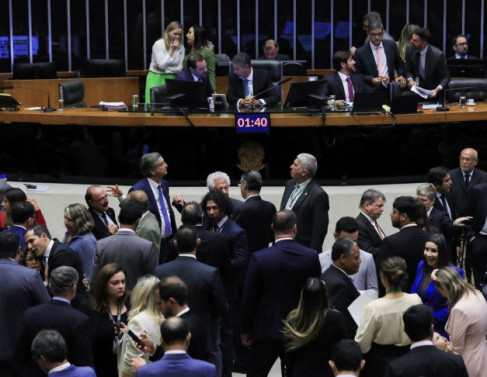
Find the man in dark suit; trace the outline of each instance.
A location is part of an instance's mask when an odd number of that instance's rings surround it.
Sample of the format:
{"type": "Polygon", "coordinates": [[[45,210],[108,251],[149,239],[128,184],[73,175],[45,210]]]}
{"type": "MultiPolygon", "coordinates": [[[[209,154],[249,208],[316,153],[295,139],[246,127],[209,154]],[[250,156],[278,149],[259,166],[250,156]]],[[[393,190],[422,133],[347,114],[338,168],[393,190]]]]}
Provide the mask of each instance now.
{"type": "Polygon", "coordinates": [[[250,253],[269,247],[269,243],[273,242],[274,238],[271,226],[273,216],[276,212],[276,208],[271,202],[263,200],[260,195],[260,191],[262,186],[262,178],[260,173],[256,171],[250,171],[242,174],[240,181],[240,187],[242,196],[245,200],[240,208],[233,216],[234,220],[247,232],[248,248],[250,253]]]}
{"type": "Polygon", "coordinates": [[[322,274],[321,278],[325,283],[330,301],[333,306],[342,313],[346,321],[347,329],[347,337],[353,339],[357,329],[357,325],[348,310],[349,305],[360,295],[350,278],[350,275],[355,275],[358,271],[361,264],[359,247],[355,243],[349,239],[342,239],[335,242],[332,247],[331,257],[333,262],[331,266],[322,274]]]}
{"type": "Polygon", "coordinates": [[[324,77],[328,84],[328,90],[327,95],[335,95],[335,105],[342,106],[354,102],[355,93],[361,93],[370,91],[365,82],[362,75],[356,74],[355,61],[350,51],[337,51],[333,56],[333,65],[336,72],[324,77]]]}
{"type": "Polygon", "coordinates": [[[29,308],[49,301],[49,294],[43,283],[38,271],[22,266],[17,263],[20,246],[19,237],[13,233],[4,232],[0,234],[0,334],[0,375],[7,377],[12,377],[16,375],[14,371],[15,367],[13,358],[16,340],[21,329],[21,319],[25,311],[29,308]]]}
{"type": "Polygon", "coordinates": [[[233,72],[228,75],[228,84],[227,99],[229,103],[238,107],[252,107],[273,106],[279,102],[279,96],[277,88],[274,88],[269,73],[264,70],[252,69],[250,56],[243,52],[236,54],[232,60],[233,72]],[[265,90],[269,90],[261,95],[259,94],[265,90]]]}
{"type": "Polygon", "coordinates": [[[137,377],[154,377],[158,376],[175,377],[187,376],[200,377],[217,377],[215,366],[207,362],[191,358],[187,353],[189,345],[191,341],[191,335],[189,331],[188,325],[182,318],[172,317],[165,320],[161,326],[161,331],[162,343],[165,351],[162,359],[139,368],[136,374],[137,377]]]}
{"type": "Polygon", "coordinates": [[[192,81],[203,82],[206,91],[207,97],[211,97],[214,92],[213,88],[209,80],[207,70],[207,64],[203,56],[199,54],[191,54],[187,60],[187,68],[180,72],[176,77],[177,80],[192,81]]]}
{"type": "Polygon", "coordinates": [[[129,292],[135,287],[138,278],[147,274],[152,274],[157,265],[157,251],[153,243],[136,235],[135,230],[139,222],[142,212],[139,206],[132,202],[124,202],[121,207],[119,218],[120,222],[120,228],[117,233],[110,237],[99,241],[96,246],[91,279],[91,284],[95,281],[100,270],[106,265],[110,263],[119,263],[123,268],[126,275],[126,288],[129,292]]]}
{"type": "Polygon", "coordinates": [[[216,268],[204,264],[196,260],[196,248],[200,241],[197,237],[196,229],[192,226],[183,225],[178,230],[176,240],[176,244],[179,251],[179,255],[175,260],[161,265],[157,267],[154,274],[161,280],[171,276],[176,276],[184,281],[188,288],[188,305],[202,320],[205,324],[206,334],[208,338],[208,343],[213,347],[208,349],[211,354],[210,358],[211,362],[218,366],[216,370],[221,371],[221,355],[218,345],[220,320],[227,315],[227,304],[225,300],[225,296],[219,274],[216,268]]]}
{"type": "Polygon", "coordinates": [[[451,221],[453,221],[458,217],[457,212],[456,206],[450,192],[452,181],[448,169],[441,167],[435,167],[430,169],[428,173],[427,178],[428,183],[433,184],[436,190],[436,199],[434,205],[434,207],[438,209],[447,213],[451,221]]]}
{"type": "Polygon", "coordinates": [[[90,213],[93,219],[95,226],[92,232],[97,240],[110,236],[118,230],[118,226],[114,210],[109,207],[109,200],[106,191],[101,186],[93,185],[88,187],[85,195],[85,199],[90,213]]]}
{"type": "Polygon", "coordinates": [[[387,90],[391,81],[394,81],[394,72],[398,71],[398,76],[395,81],[400,83],[401,88],[404,88],[406,84],[404,64],[400,56],[398,48],[394,41],[387,40],[383,40],[384,31],[382,23],[378,21],[373,21],[368,30],[368,34],[370,41],[358,49],[354,55],[354,59],[356,62],[356,72],[363,75],[365,82],[369,85],[381,90],[387,90]]]}
{"type": "Polygon", "coordinates": [[[362,195],[359,207],[362,210],[356,219],[359,225],[359,233],[358,244],[359,248],[372,254],[375,258],[382,244],[382,240],[385,238],[385,234],[379,225],[377,221],[383,212],[386,199],[383,193],[373,189],[367,189],[362,195]]]}
{"type": "Polygon", "coordinates": [[[48,278],[50,278],[52,271],[58,267],[65,266],[73,267],[77,271],[79,278],[77,285],[77,290],[75,298],[71,302],[73,308],[77,309],[88,315],[91,313],[91,298],[83,282],[84,276],[82,261],[78,253],[56,239],[52,239],[51,235],[47,228],[41,225],[34,225],[32,228],[28,228],[24,236],[29,251],[33,252],[38,257],[42,257],[48,272],[48,278]]]}
{"type": "Polygon", "coordinates": [[[466,36],[462,34],[458,34],[457,36],[453,37],[452,42],[452,48],[454,52],[454,54],[453,58],[456,59],[478,59],[478,57],[468,54],[468,41],[466,36]]]}
{"type": "Polygon", "coordinates": [[[284,367],[285,354],[284,341],[282,331],[282,322],[290,311],[298,305],[301,289],[308,277],[320,277],[320,265],[318,256],[314,250],[302,246],[294,240],[297,231],[296,216],[291,210],[283,210],[276,213],[272,224],[276,241],[274,246],[254,253],[252,255],[245,281],[242,305],[242,343],[246,346],[251,346],[250,351],[247,376],[251,377],[260,376],[267,376],[276,359],[280,357],[284,367]]]}
{"type": "Polygon", "coordinates": [[[141,172],[145,178],[135,183],[129,191],[136,190],[142,190],[147,194],[149,201],[149,211],[156,217],[161,228],[161,241],[159,259],[159,263],[165,262],[170,252],[169,245],[169,239],[175,235],[176,231],[176,223],[170,200],[169,191],[169,185],[167,181],[163,179],[167,174],[168,165],[163,158],[158,152],[152,152],[142,156],[140,163],[141,172]]]}
{"type": "Polygon", "coordinates": [[[89,317],[77,310],[71,307],[71,302],[76,294],[76,287],[79,277],[75,269],[64,265],[52,271],[49,286],[54,298],[49,302],[26,310],[22,319],[22,328],[18,340],[15,352],[15,358],[33,373],[28,375],[43,375],[40,369],[31,361],[30,352],[32,341],[39,331],[43,329],[53,329],[58,331],[65,339],[68,351],[68,360],[78,366],[92,365],[91,352],[91,330],[89,317]]]}
{"type": "Polygon", "coordinates": [[[263,46],[263,50],[264,54],[259,57],[259,59],[276,60],[292,60],[288,55],[284,54],[279,54],[279,46],[277,42],[273,39],[267,39],[264,44],[263,46]]]}
{"type": "Polygon", "coordinates": [[[487,172],[477,168],[478,158],[478,154],[476,150],[472,148],[466,148],[461,151],[459,158],[459,166],[449,172],[452,182],[450,189],[452,197],[459,215],[462,216],[466,216],[470,215],[467,211],[469,204],[472,188],[476,185],[482,183],[487,183],[487,172]]]}
{"type": "Polygon", "coordinates": [[[315,157],[310,154],[304,153],[300,153],[296,158],[290,167],[290,171],[292,179],[287,182],[285,188],[281,203],[280,209],[290,209],[296,214],[297,220],[297,228],[296,241],[305,246],[314,249],[319,253],[322,252],[322,248],[323,242],[327,233],[329,219],[328,216],[329,204],[328,195],[314,179],[315,174],[317,170],[317,162],[315,157]]]}
{"type": "Polygon", "coordinates": [[[437,377],[467,377],[468,375],[465,365],[461,356],[451,353],[445,352],[436,348],[433,343],[434,328],[433,319],[433,313],[431,307],[424,305],[415,305],[408,308],[403,315],[404,329],[406,333],[412,341],[410,352],[389,362],[385,373],[385,377],[416,377],[420,376],[437,377]]]}
{"type": "Polygon", "coordinates": [[[445,57],[442,51],[428,43],[431,35],[428,29],[423,28],[419,28],[414,33],[406,50],[406,61],[405,65],[407,82],[408,87],[410,88],[416,85],[432,91],[428,98],[436,98],[439,92],[447,87],[450,80],[450,74],[445,57]]]}
{"type": "Polygon", "coordinates": [[[329,363],[335,377],[341,376],[348,377],[354,376],[358,377],[365,364],[365,361],[362,357],[362,353],[359,345],[355,341],[348,339],[343,339],[336,343],[333,349],[329,363]]]}
{"type": "Polygon", "coordinates": [[[487,269],[487,227],[485,226],[487,218],[487,183],[477,185],[472,188],[469,212],[473,217],[472,223],[468,234],[468,238],[470,241],[467,256],[473,260],[471,264],[476,287],[479,289],[481,284],[484,282],[484,276],[487,269]]]}
{"type": "MultiPolygon", "coordinates": [[[[402,196],[395,199],[393,205],[393,209],[390,216],[392,224],[395,228],[400,228],[399,232],[385,238],[377,256],[377,267],[380,268],[380,263],[389,257],[396,256],[400,256],[406,261],[409,280],[408,284],[404,289],[405,293],[410,291],[414,280],[418,264],[423,257],[425,244],[428,239],[429,235],[420,228],[417,223],[420,219],[419,217],[424,211],[422,202],[417,199],[410,196],[402,196]]],[[[384,294],[384,290],[379,287],[380,296],[384,294]]]]}
{"type": "Polygon", "coordinates": [[[26,246],[24,236],[26,229],[34,224],[35,218],[35,208],[30,202],[26,201],[20,201],[12,204],[10,214],[13,224],[5,231],[13,233],[19,236],[20,242],[20,247],[23,248],[26,246]]]}

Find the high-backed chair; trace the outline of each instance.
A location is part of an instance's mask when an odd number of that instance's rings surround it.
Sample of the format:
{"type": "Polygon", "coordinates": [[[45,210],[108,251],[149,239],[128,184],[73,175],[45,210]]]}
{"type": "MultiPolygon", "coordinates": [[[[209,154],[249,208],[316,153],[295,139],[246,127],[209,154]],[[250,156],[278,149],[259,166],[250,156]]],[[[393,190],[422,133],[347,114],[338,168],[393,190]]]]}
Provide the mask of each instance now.
{"type": "Polygon", "coordinates": [[[13,72],[14,79],[51,79],[57,77],[56,67],[55,63],[49,62],[37,62],[35,63],[14,63],[13,72]]]}
{"type": "Polygon", "coordinates": [[[307,74],[306,69],[306,65],[304,61],[287,61],[283,62],[283,76],[306,76],[307,74]]]}
{"type": "Polygon", "coordinates": [[[167,92],[166,85],[161,85],[153,87],[150,90],[150,103],[153,104],[161,104],[165,103],[166,94],[167,92]]]}
{"type": "Polygon", "coordinates": [[[72,80],[74,81],[69,81],[59,84],[60,89],[63,94],[64,103],[65,107],[73,108],[88,107],[84,101],[84,83],[77,80],[72,80]]]}
{"type": "Polygon", "coordinates": [[[125,65],[125,61],[122,59],[90,59],[85,61],[83,72],[83,77],[120,77],[125,76],[126,72],[125,65]]]}
{"type": "MultiPolygon", "coordinates": [[[[274,85],[281,81],[283,76],[283,65],[281,61],[273,60],[251,60],[251,64],[253,68],[259,69],[263,69],[268,70],[271,76],[271,79],[274,85]]],[[[279,89],[280,96],[280,100],[282,103],[283,97],[282,85],[279,89]]]]}
{"type": "Polygon", "coordinates": [[[487,79],[483,78],[472,78],[470,79],[465,79],[451,80],[447,88],[446,94],[446,98],[448,102],[458,102],[460,97],[464,96],[467,98],[472,98],[476,101],[484,101],[487,97],[487,79]]]}

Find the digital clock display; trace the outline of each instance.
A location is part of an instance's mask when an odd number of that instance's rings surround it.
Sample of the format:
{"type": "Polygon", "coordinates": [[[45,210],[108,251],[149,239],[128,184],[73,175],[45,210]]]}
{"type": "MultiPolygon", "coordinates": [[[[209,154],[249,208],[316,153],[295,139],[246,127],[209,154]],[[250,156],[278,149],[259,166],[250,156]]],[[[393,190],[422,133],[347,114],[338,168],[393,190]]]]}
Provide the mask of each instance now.
{"type": "Polygon", "coordinates": [[[268,133],[270,128],[270,113],[236,113],[235,116],[235,121],[236,129],[237,133],[268,133]]]}

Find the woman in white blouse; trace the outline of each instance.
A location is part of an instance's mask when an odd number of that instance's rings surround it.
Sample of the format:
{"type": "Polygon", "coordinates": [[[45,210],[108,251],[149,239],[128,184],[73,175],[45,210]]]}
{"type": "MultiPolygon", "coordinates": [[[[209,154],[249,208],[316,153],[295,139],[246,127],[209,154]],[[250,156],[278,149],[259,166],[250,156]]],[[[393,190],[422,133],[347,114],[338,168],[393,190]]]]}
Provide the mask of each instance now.
{"type": "Polygon", "coordinates": [[[385,296],[368,304],[364,309],[360,323],[355,338],[365,356],[366,364],[360,376],[383,377],[388,362],[408,352],[411,341],[404,331],[403,314],[410,306],[423,303],[417,294],[404,293],[401,288],[405,285],[408,279],[406,263],[403,258],[395,256],[382,262],[380,268],[380,279],[386,291],[385,296]]]}
{"type": "Polygon", "coordinates": [[[178,73],[182,70],[185,53],[184,45],[182,42],[182,25],[177,21],[172,21],[166,28],[163,36],[153,44],[150,67],[146,80],[145,102],[150,104],[150,88],[165,84],[165,78],[175,78],[178,73]]]}

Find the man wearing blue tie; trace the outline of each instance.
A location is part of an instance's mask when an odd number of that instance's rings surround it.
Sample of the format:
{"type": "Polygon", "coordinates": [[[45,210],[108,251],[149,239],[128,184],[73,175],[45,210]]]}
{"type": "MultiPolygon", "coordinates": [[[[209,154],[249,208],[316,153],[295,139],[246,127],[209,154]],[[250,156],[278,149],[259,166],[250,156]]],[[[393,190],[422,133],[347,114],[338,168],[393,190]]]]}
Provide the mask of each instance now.
{"type": "Polygon", "coordinates": [[[173,210],[170,205],[169,190],[169,185],[167,181],[163,179],[166,175],[168,166],[162,156],[157,152],[152,152],[142,156],[140,163],[140,169],[145,178],[135,183],[129,191],[136,190],[142,190],[147,194],[149,201],[149,210],[156,217],[161,228],[161,241],[159,263],[163,263],[169,259],[174,259],[176,256],[169,256],[170,251],[169,246],[169,239],[175,236],[176,230],[176,224],[173,210]]]}

